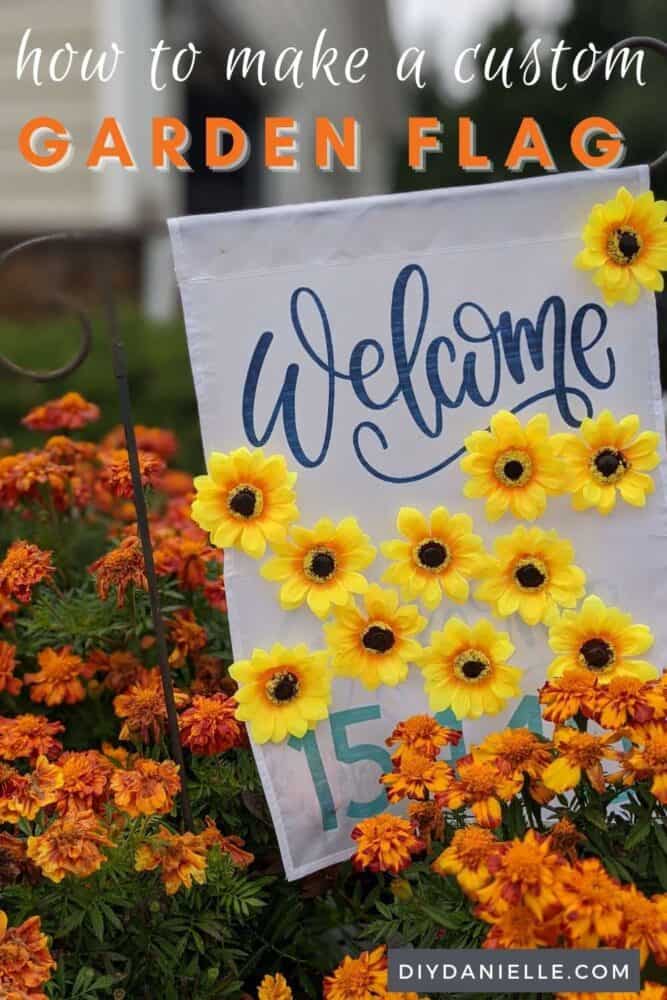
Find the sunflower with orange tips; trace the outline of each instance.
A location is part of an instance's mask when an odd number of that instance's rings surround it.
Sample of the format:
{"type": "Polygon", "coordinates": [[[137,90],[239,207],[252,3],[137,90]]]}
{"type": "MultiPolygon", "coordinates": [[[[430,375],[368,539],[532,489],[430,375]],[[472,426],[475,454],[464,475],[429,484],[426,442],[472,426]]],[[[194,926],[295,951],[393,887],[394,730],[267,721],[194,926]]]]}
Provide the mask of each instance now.
{"type": "Polygon", "coordinates": [[[508,699],[519,694],[521,671],[507,662],[516,650],[506,632],[497,632],[491,623],[483,619],[470,626],[457,617],[449,618],[443,630],[431,633],[431,645],[425,649],[418,663],[425,679],[425,688],[431,710],[438,713],[450,707],[457,719],[478,718],[484,714],[496,714],[502,710],[508,699]]]}
{"type": "Polygon", "coordinates": [[[560,537],[554,530],[545,531],[538,527],[527,527],[520,525],[510,535],[497,538],[494,543],[494,553],[481,561],[478,575],[482,579],[475,592],[475,598],[489,603],[496,616],[504,618],[517,612],[526,624],[550,623],[557,619],[560,608],[572,608],[584,594],[586,578],[584,571],[574,564],[574,548],[570,542],[560,537]]]}
{"type": "Polygon", "coordinates": [[[323,627],[335,674],[356,678],[368,690],[374,690],[382,684],[395,686],[407,679],[409,664],[419,657],[422,647],[415,638],[426,626],[426,620],[414,605],[399,606],[398,595],[394,592],[372,584],[362,599],[362,609],[353,603],[333,609],[333,621],[323,627]]]}
{"type": "Polygon", "coordinates": [[[646,506],[646,497],[655,492],[655,483],[649,474],[660,464],[659,435],[653,431],[641,430],[639,417],[632,413],[617,422],[609,410],[605,410],[595,419],[584,419],[577,434],[559,434],[554,437],[557,449],[568,469],[567,488],[572,495],[572,504],[575,510],[597,509],[600,514],[607,515],[615,508],[617,495],[629,505],[640,508],[646,506]]]}
{"type": "Polygon", "coordinates": [[[572,669],[582,668],[591,671],[597,678],[599,683],[608,683],[613,676],[630,675],[646,681],[657,676],[658,670],[647,661],[638,658],[652,646],[654,641],[652,632],[646,625],[634,623],[630,615],[614,607],[609,607],[597,596],[591,595],[585,599],[579,611],[565,611],[559,620],[550,627],[548,640],[551,648],[556,655],[546,672],[549,680],[561,677],[572,669]]]}
{"type": "Polygon", "coordinates": [[[464,603],[469,597],[469,580],[475,573],[482,550],[482,539],[473,533],[473,521],[466,513],[450,514],[445,507],[435,507],[428,517],[413,507],[402,507],[398,513],[396,525],[403,538],[381,543],[381,553],[393,562],[383,575],[382,581],[398,585],[405,599],[420,599],[426,608],[432,611],[441,604],[443,594],[455,603],[464,603]]]}
{"type": "Polygon", "coordinates": [[[297,475],[288,471],[285,459],[281,454],[266,457],[261,449],[253,452],[243,447],[228,454],[213,452],[208,459],[208,474],[194,478],[196,497],[192,505],[192,517],[196,524],[209,533],[213,544],[220,548],[239,548],[248,556],[257,559],[264,555],[267,543],[274,544],[284,540],[287,527],[299,517],[293,488],[297,475]]]}
{"type": "Polygon", "coordinates": [[[491,418],[489,430],[475,431],[465,439],[466,453],[461,460],[461,470],[470,476],[464,487],[464,495],[469,498],[486,498],[485,512],[488,519],[494,523],[509,510],[517,518],[532,521],[544,513],[548,496],[562,493],[564,488],[564,467],[558,456],[550,431],[549,418],[543,413],[535,415],[523,426],[516,415],[508,411],[500,411],[491,418]]]}
{"type": "Polygon", "coordinates": [[[234,663],[228,671],[239,687],[234,697],[238,705],[235,712],[236,719],[248,723],[252,737],[257,743],[282,742],[289,736],[301,738],[320,721],[328,717],[331,698],[331,675],[326,652],[311,652],[304,643],[290,649],[276,643],[270,651],[255,649],[250,659],[234,663]]]}
{"type": "Polygon", "coordinates": [[[305,603],[318,618],[325,618],[332,608],[348,605],[351,594],[365,594],[369,585],[362,573],[375,559],[376,551],[354,517],[346,517],[336,525],[328,518],[321,518],[311,530],[298,525],[291,528],[289,538],[283,543],[273,545],[275,555],[263,565],[260,572],[264,579],[281,583],[280,602],[284,610],[294,610],[305,603]]]}
{"type": "Polygon", "coordinates": [[[620,302],[631,305],[637,301],[643,287],[651,292],[663,291],[664,281],[661,271],[667,270],[667,201],[656,200],[652,192],[647,191],[635,197],[624,187],[620,187],[613,199],[594,205],[582,234],[585,246],[575,259],[575,266],[582,270],[594,271],[593,281],[601,290],[606,304],[612,306],[620,302]]]}

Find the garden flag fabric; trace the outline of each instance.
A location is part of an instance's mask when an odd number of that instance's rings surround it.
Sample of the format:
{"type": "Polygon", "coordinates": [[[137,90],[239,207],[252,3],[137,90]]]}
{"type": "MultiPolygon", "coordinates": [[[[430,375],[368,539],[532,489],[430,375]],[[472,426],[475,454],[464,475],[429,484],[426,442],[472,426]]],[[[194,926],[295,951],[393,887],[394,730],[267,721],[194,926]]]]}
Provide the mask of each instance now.
{"type": "MultiPolygon", "coordinates": [[[[522,420],[544,411],[554,431],[573,431],[584,417],[610,408],[616,418],[637,413],[644,428],[659,430],[664,451],[655,299],[646,292],[636,305],[607,307],[588,274],[573,264],[592,205],[612,198],[622,184],[636,197],[650,185],[647,167],[632,167],[609,172],[587,172],[482,186],[177,219],[170,224],[206,454],[245,446],[283,455],[298,476],[296,490],[302,525],[354,515],[375,544],[397,537],[396,518],[400,506],[468,512],[487,546],[520,523],[508,515],[492,525],[484,518],[484,500],[464,498],[460,463],[464,439],[502,409],[513,410],[522,420]]],[[[253,747],[290,880],[351,856],[353,825],[387,807],[379,776],[391,766],[385,740],[399,720],[428,709],[421,673],[414,665],[405,684],[368,691],[355,679],[335,678],[330,717],[302,739],[253,747]]],[[[587,590],[653,628],[656,640],[651,659],[660,665],[667,647],[667,514],[663,465],[654,474],[656,489],[644,511],[621,503],[611,516],[573,510],[570,496],[551,497],[540,526],[555,529],[575,545],[576,563],[588,572],[587,590]]],[[[324,648],[321,622],[306,608],[282,611],[276,584],[261,578],[258,562],[235,550],[225,553],[225,572],[232,643],[236,660],[277,643],[324,648]]],[[[464,741],[450,753],[462,754],[486,734],[509,725],[540,726],[536,695],[551,659],[546,626],[528,627],[516,615],[494,622],[517,646],[511,663],[523,669],[522,692],[501,714],[463,722],[464,741]]],[[[431,616],[423,642],[454,613],[471,623],[491,613],[487,604],[454,605],[446,598],[431,616]]],[[[379,554],[367,575],[377,582],[388,563],[379,554]]]]}

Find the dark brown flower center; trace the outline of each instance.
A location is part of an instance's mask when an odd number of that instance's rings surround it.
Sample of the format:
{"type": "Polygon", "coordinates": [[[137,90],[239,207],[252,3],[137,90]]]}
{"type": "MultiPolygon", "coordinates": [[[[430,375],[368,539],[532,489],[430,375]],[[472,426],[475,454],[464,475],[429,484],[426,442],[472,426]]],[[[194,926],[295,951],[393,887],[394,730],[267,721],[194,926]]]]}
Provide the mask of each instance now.
{"type": "Polygon", "coordinates": [[[616,235],[618,248],[623,257],[630,263],[635,259],[640,250],[641,246],[636,233],[630,230],[621,229],[617,231],[616,235]]]}
{"type": "Polygon", "coordinates": [[[385,653],[391,650],[395,644],[395,637],[393,632],[387,625],[371,625],[364,633],[362,637],[362,643],[365,648],[376,653],[385,653]]]}
{"type": "Polygon", "coordinates": [[[519,480],[524,472],[524,468],[521,462],[515,459],[513,459],[505,463],[503,470],[505,475],[510,481],[515,482],[519,480]]]}
{"type": "Polygon", "coordinates": [[[613,662],[615,657],[613,648],[604,639],[598,638],[592,638],[583,643],[580,649],[580,653],[587,667],[592,670],[604,670],[613,662]]]}
{"type": "Polygon", "coordinates": [[[334,554],[330,551],[325,549],[320,549],[312,551],[307,558],[306,571],[311,578],[320,581],[325,581],[331,578],[336,568],[336,562],[334,554]]]}
{"type": "Polygon", "coordinates": [[[267,694],[270,700],[276,703],[285,703],[294,699],[299,691],[299,681],[295,674],[289,671],[276,674],[271,678],[266,687],[267,694]]]}
{"type": "Polygon", "coordinates": [[[506,487],[514,488],[526,485],[531,478],[533,469],[531,457],[529,453],[523,449],[510,449],[499,455],[494,464],[494,470],[497,477],[506,487]]]}
{"type": "Polygon", "coordinates": [[[475,659],[469,659],[464,662],[461,667],[461,671],[466,678],[471,679],[475,679],[482,675],[487,668],[487,664],[475,659]]]}
{"type": "Polygon", "coordinates": [[[240,485],[233,490],[228,500],[228,505],[231,512],[240,518],[249,519],[261,513],[262,505],[262,498],[260,492],[252,486],[246,485],[240,485]]]}
{"type": "Polygon", "coordinates": [[[607,448],[600,451],[594,459],[594,463],[597,470],[605,479],[615,476],[621,466],[625,469],[628,466],[626,460],[620,452],[613,449],[607,448]]]}
{"type": "Polygon", "coordinates": [[[437,569],[443,566],[446,562],[448,558],[448,551],[445,545],[438,541],[434,540],[430,540],[420,545],[418,551],[418,558],[420,563],[425,567],[429,569],[437,569]]]}
{"type": "Polygon", "coordinates": [[[546,580],[546,576],[538,566],[531,562],[527,562],[516,570],[515,577],[521,587],[528,589],[536,589],[542,586],[546,580]]]}

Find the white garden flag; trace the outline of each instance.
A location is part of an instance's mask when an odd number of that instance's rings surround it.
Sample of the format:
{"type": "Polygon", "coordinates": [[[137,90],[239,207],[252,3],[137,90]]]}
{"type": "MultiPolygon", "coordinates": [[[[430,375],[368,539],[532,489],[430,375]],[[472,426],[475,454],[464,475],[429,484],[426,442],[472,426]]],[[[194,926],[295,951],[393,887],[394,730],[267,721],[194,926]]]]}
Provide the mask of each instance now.
{"type": "MultiPolygon", "coordinates": [[[[663,433],[654,296],[644,291],[637,304],[608,307],[588,272],[573,267],[592,205],[613,198],[622,184],[635,196],[648,189],[648,169],[635,167],[604,173],[590,172],[482,186],[179,219],[170,223],[206,454],[245,447],[283,456],[298,478],[295,488],[302,526],[354,516],[379,551],[365,575],[377,583],[389,565],[379,544],[399,537],[396,521],[400,507],[468,513],[487,547],[521,523],[509,512],[493,523],[486,518],[484,498],[465,498],[464,440],[501,410],[512,410],[524,424],[538,413],[548,414],[552,432],[575,432],[583,419],[609,408],[616,419],[636,413],[643,428],[663,433]]],[[[385,740],[399,720],[429,710],[421,671],[412,664],[406,682],[369,691],[356,678],[335,677],[330,715],[303,738],[253,746],[290,880],[351,856],[354,824],[387,807],[380,774],[391,769],[385,740]]],[[[570,540],[587,577],[586,590],[652,628],[656,641],[647,658],[661,667],[667,650],[667,521],[663,465],[651,473],[657,487],[643,510],[619,500],[612,514],[573,509],[571,495],[550,496],[540,525],[570,540]]],[[[261,562],[232,549],[224,555],[233,654],[238,661],[277,642],[324,650],[323,623],[305,606],[283,611],[279,599],[280,584],[261,578],[261,562]]],[[[512,638],[522,691],[500,713],[462,721],[464,741],[452,751],[459,756],[489,732],[511,725],[540,726],[536,693],[553,658],[546,625],[527,626],[517,614],[495,619],[488,603],[473,599],[458,605],[445,595],[434,612],[420,607],[429,624],[419,638],[424,646],[453,614],[472,624],[484,616],[512,638]]],[[[457,725],[450,711],[440,718],[457,725]]]]}

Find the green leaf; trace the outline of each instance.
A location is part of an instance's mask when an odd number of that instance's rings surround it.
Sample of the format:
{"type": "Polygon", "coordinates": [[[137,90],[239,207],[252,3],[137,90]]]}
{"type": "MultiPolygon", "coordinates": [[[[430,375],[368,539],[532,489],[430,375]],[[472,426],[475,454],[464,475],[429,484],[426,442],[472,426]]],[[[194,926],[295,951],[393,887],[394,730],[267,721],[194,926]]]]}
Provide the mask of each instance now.
{"type": "Polygon", "coordinates": [[[428,916],[439,925],[450,930],[460,930],[463,921],[462,916],[454,913],[445,914],[425,903],[420,903],[420,910],[428,916]]]}
{"type": "Polygon", "coordinates": [[[93,932],[98,940],[102,943],[104,940],[104,922],[101,911],[97,907],[93,907],[89,910],[88,914],[93,932]]]}
{"type": "Polygon", "coordinates": [[[667,855],[667,832],[662,824],[656,822],[652,827],[655,837],[663,852],[667,855]]]}
{"type": "Polygon", "coordinates": [[[626,850],[630,851],[645,840],[649,835],[652,829],[652,826],[650,820],[645,820],[644,822],[635,826],[626,839],[624,845],[626,850]]]}

